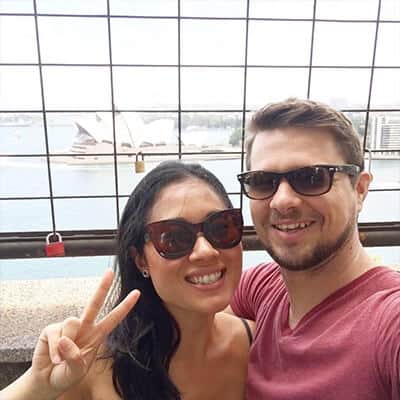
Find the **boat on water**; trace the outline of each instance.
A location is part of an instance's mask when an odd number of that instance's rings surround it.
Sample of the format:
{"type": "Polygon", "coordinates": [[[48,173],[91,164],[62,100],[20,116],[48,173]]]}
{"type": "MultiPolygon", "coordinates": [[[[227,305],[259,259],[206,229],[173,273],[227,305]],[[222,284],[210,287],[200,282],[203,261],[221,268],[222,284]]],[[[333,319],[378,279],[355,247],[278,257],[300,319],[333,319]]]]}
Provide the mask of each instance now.
{"type": "Polygon", "coordinates": [[[32,125],[33,121],[31,119],[27,118],[20,117],[14,116],[7,116],[9,117],[4,117],[0,119],[0,127],[24,127],[32,125]]]}
{"type": "MultiPolygon", "coordinates": [[[[134,163],[137,155],[141,158],[143,154],[148,161],[158,162],[169,159],[176,159],[179,150],[177,129],[176,131],[174,119],[162,118],[145,124],[137,113],[131,113],[117,112],[115,116],[115,138],[113,132],[113,122],[109,113],[97,113],[93,116],[79,119],[73,122],[77,132],[71,147],[65,150],[53,153],[57,156],[52,158],[52,162],[74,165],[107,164],[114,162],[114,153],[117,153],[117,163],[134,163]]],[[[231,159],[240,158],[240,147],[234,147],[226,144],[206,144],[207,136],[202,128],[190,127],[181,134],[184,139],[180,150],[185,160],[231,159]]]]}

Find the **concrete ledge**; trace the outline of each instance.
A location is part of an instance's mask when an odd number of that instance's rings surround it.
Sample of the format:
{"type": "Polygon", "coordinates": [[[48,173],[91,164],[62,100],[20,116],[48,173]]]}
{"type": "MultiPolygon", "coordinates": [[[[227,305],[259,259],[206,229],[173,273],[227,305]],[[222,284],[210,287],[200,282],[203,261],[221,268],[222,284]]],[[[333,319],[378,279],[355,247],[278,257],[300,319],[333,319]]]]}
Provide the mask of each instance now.
{"type": "Polygon", "coordinates": [[[0,363],[0,390],[1,390],[16,379],[26,371],[30,367],[31,363],[28,362],[24,363],[0,363]]]}
{"type": "Polygon", "coordinates": [[[61,321],[68,317],[73,316],[79,317],[82,311],[99,283],[100,277],[96,278],[54,279],[21,281],[0,281],[0,389],[20,375],[29,367],[34,348],[40,333],[44,327],[52,323],[61,321]]]}

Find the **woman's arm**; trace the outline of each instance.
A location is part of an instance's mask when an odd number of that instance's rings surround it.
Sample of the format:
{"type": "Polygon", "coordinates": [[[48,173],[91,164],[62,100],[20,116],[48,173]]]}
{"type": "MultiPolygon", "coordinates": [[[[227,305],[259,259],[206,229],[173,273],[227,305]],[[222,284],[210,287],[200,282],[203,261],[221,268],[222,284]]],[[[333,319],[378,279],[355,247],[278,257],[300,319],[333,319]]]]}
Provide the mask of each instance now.
{"type": "Polygon", "coordinates": [[[56,393],[48,392],[36,384],[35,385],[35,380],[32,374],[32,368],[29,368],[26,372],[15,381],[0,392],[0,400],[51,400],[56,399],[56,393]]]}

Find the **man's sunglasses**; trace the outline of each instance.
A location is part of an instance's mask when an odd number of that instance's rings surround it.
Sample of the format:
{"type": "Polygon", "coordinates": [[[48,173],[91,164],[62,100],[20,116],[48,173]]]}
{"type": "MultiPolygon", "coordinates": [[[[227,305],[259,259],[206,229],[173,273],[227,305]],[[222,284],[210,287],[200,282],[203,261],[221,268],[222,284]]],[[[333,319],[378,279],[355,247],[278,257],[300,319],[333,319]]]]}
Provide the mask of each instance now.
{"type": "Polygon", "coordinates": [[[196,241],[198,232],[202,232],[204,236],[214,248],[223,249],[227,249],[235,247],[241,241],[243,229],[243,219],[240,209],[226,209],[226,210],[215,212],[208,216],[203,222],[196,224],[192,224],[180,219],[170,219],[151,223],[145,226],[145,241],[151,241],[159,254],[163,257],[169,259],[176,259],[191,253],[196,241]]]}
{"type": "Polygon", "coordinates": [[[283,177],[285,178],[295,192],[301,195],[310,196],[318,196],[326,193],[331,189],[333,181],[334,173],[339,172],[344,173],[350,176],[356,176],[360,171],[360,167],[351,164],[345,165],[317,165],[309,166],[292,170],[282,173],[271,172],[259,170],[242,173],[237,176],[243,191],[246,196],[251,199],[262,200],[272,197],[277,191],[283,177]]]}

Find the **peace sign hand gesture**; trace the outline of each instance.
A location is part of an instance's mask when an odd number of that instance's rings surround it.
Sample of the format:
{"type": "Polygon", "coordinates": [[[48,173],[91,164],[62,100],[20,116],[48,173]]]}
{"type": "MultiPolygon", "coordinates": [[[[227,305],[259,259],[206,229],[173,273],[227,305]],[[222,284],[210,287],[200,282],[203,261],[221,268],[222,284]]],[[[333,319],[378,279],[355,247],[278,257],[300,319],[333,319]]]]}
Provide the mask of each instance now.
{"type": "Polygon", "coordinates": [[[83,312],[81,318],[69,318],[61,323],[53,324],[46,327],[41,334],[33,356],[31,370],[35,383],[41,385],[41,392],[57,396],[66,391],[72,386],[80,381],[87,373],[95,358],[99,347],[116,326],[123,320],[136,303],[140,295],[139,290],[133,290],[122,302],[100,321],[96,323],[96,318],[100,311],[111,286],[113,278],[113,273],[110,269],[104,275],[99,286],[83,312]]]}

